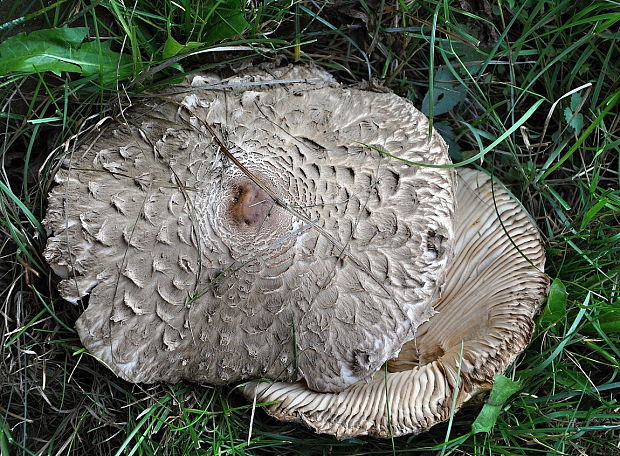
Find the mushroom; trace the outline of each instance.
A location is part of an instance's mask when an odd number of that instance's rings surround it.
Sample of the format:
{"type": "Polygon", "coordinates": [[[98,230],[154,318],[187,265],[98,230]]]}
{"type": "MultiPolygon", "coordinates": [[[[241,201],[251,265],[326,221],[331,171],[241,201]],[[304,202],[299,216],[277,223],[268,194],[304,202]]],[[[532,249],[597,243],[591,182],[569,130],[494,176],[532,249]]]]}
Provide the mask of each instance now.
{"type": "Polygon", "coordinates": [[[450,163],[445,142],[435,133],[429,138],[428,120],[407,101],[391,93],[378,93],[340,85],[328,73],[309,65],[254,71],[224,80],[196,75],[189,84],[139,105],[93,132],[67,155],[55,177],[45,221],[50,236],[44,256],[61,279],[58,290],[65,299],[76,303],[89,294],[88,306],[75,325],[87,350],[126,381],[139,382],[186,380],[218,384],[260,378],[291,382],[304,380],[304,388],[322,392],[338,392],[372,375],[414,338],[419,325],[431,317],[453,250],[455,172],[443,166],[450,163]],[[383,151],[410,161],[427,163],[432,167],[411,166],[389,157],[383,151]]]}
{"type": "Polygon", "coordinates": [[[539,309],[548,286],[548,277],[543,273],[545,254],[535,225],[521,205],[506,189],[483,172],[462,168],[458,170],[455,256],[449,267],[442,295],[436,307],[438,313],[419,327],[416,338],[405,344],[397,357],[386,364],[384,371],[377,372],[370,380],[361,381],[338,393],[322,393],[309,390],[303,382],[252,382],[241,388],[246,397],[262,402],[276,402],[265,407],[270,415],[282,420],[302,422],[318,432],[332,434],[339,438],[366,435],[385,437],[419,433],[448,418],[454,401],[457,409],[467,400],[481,391],[491,387],[495,375],[504,371],[528,343],[534,325],[533,318],[539,309]]]}

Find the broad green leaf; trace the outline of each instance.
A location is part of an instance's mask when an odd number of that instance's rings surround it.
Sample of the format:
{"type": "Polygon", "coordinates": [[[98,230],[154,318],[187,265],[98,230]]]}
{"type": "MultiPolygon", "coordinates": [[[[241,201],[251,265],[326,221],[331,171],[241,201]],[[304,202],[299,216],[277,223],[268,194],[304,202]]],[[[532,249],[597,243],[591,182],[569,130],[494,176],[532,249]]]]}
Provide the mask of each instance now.
{"type": "Polygon", "coordinates": [[[27,34],[23,32],[10,38],[3,42],[0,46],[1,47],[11,41],[16,42],[27,42],[27,47],[25,50],[30,47],[43,43],[54,43],[63,45],[68,44],[74,47],[78,46],[87,36],[89,29],[88,27],[76,27],[72,28],[66,27],[56,28],[37,30],[27,34]]]}
{"type": "Polygon", "coordinates": [[[548,325],[556,322],[563,318],[566,313],[567,296],[566,288],[562,281],[558,279],[554,279],[550,287],[547,303],[539,320],[540,325],[548,325]]]}
{"type": "Polygon", "coordinates": [[[239,35],[249,28],[249,24],[246,20],[243,13],[244,11],[240,1],[238,0],[217,0],[212,7],[212,13],[207,21],[209,29],[205,37],[205,43],[210,44],[239,35]]]}
{"type": "Polygon", "coordinates": [[[100,75],[105,83],[130,76],[132,71],[130,67],[131,60],[128,56],[112,51],[109,42],[94,41],[81,44],[88,32],[88,28],[83,27],[78,28],[58,28],[35,31],[28,34],[23,33],[10,38],[0,45],[0,59],[2,63],[0,70],[0,76],[13,72],[34,73],[49,71],[59,75],[62,71],[79,73],[85,76],[100,75]]]}
{"type": "Polygon", "coordinates": [[[472,424],[472,433],[490,432],[495,424],[503,406],[509,397],[521,389],[521,382],[512,380],[502,375],[496,375],[494,379],[494,384],[490,394],[489,398],[476,419],[472,424]]]}
{"type": "Polygon", "coordinates": [[[442,122],[435,122],[433,125],[438,132],[444,140],[448,146],[449,155],[452,160],[456,162],[462,160],[463,158],[460,147],[456,139],[455,133],[452,127],[446,123],[442,122]]]}
{"type": "Polygon", "coordinates": [[[88,27],[80,27],[76,28],[57,28],[34,31],[28,34],[22,33],[9,38],[0,44],[0,60],[2,64],[0,68],[0,76],[13,72],[35,73],[49,71],[59,75],[62,71],[69,71],[78,72],[80,68],[73,64],[59,60],[58,56],[70,56],[72,52],[84,39],[88,32],[88,27]]]}
{"type": "Polygon", "coordinates": [[[203,45],[203,43],[192,41],[189,42],[185,45],[183,45],[176,40],[170,35],[168,35],[162,53],[162,58],[165,59],[175,56],[179,54],[183,54],[195,48],[199,47],[203,45]]]}
{"type": "Polygon", "coordinates": [[[169,34],[163,46],[162,55],[162,59],[167,59],[176,55],[183,49],[183,45],[181,44],[170,35],[169,34]]]}
{"type": "Polygon", "coordinates": [[[75,53],[76,60],[75,61],[82,69],[81,73],[85,76],[90,76],[96,74],[100,74],[105,81],[125,78],[131,76],[132,72],[131,63],[131,58],[127,55],[118,53],[111,50],[109,42],[100,42],[94,41],[85,43],[75,53]]]}
{"type": "MultiPolygon", "coordinates": [[[[466,98],[467,92],[465,87],[461,85],[447,69],[442,69],[435,73],[433,96],[433,115],[439,115],[444,114],[449,111],[466,98]]],[[[429,115],[431,102],[430,97],[430,90],[425,96],[423,100],[421,110],[425,115],[429,115]]]]}

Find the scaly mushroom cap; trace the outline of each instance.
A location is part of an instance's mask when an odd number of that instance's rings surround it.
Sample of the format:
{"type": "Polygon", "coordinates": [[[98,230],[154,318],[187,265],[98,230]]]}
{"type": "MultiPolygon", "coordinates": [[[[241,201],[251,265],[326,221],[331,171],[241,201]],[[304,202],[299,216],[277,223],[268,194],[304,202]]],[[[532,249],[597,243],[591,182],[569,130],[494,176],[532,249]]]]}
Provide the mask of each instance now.
{"type": "Polygon", "coordinates": [[[341,439],[366,434],[381,437],[416,434],[448,418],[457,385],[456,408],[478,392],[491,386],[495,375],[502,372],[526,346],[533,328],[533,319],[546,294],[548,279],[544,272],[544,251],[536,228],[519,202],[501,186],[493,183],[488,175],[471,169],[459,169],[457,182],[457,215],[455,257],[449,268],[441,299],[436,308],[440,312],[419,327],[416,339],[406,344],[397,358],[388,362],[387,372],[378,372],[368,381],[362,381],[337,394],[312,392],[303,383],[253,382],[243,388],[244,395],[260,402],[278,401],[265,409],[277,419],[303,422],[318,432],[332,434],[341,439]]]}
{"type": "Polygon", "coordinates": [[[453,248],[454,173],[448,169],[410,166],[381,154],[377,148],[412,161],[440,165],[449,164],[446,145],[437,134],[428,140],[428,120],[406,100],[393,95],[342,87],[323,71],[312,67],[289,67],[243,75],[222,82],[196,76],[185,94],[166,96],[131,110],[67,156],[50,196],[46,224],[51,235],[44,255],[63,280],[58,287],[63,297],[73,302],[90,293],[88,307],[76,324],[81,339],[87,349],[123,378],[135,382],[187,380],[220,384],[250,378],[266,378],[292,381],[304,379],[316,391],[338,391],[374,373],[412,338],[418,325],[429,318],[453,248]]]}

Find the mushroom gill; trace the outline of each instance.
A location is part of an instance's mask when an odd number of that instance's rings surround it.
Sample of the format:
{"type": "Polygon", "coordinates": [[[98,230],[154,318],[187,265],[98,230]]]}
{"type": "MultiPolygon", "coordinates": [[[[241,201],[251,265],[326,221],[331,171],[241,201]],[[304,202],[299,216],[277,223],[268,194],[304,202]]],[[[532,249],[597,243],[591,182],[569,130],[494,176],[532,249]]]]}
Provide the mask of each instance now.
{"type": "Polygon", "coordinates": [[[277,402],[264,408],[269,414],[281,420],[302,422],[318,432],[332,434],[339,438],[366,435],[385,437],[419,433],[449,417],[454,396],[457,409],[467,400],[480,391],[491,387],[495,375],[504,371],[527,345],[533,329],[533,320],[546,294],[548,278],[544,273],[544,250],[535,225],[519,202],[503,187],[483,172],[462,168],[458,170],[457,188],[456,237],[454,258],[449,267],[441,298],[435,309],[440,312],[420,326],[415,339],[405,344],[398,357],[388,362],[385,371],[377,372],[371,379],[359,382],[338,393],[321,393],[310,391],[304,383],[266,382],[250,382],[242,390],[246,397],[262,402],[277,402]]]}
{"type": "Polygon", "coordinates": [[[413,161],[437,165],[450,164],[445,143],[436,133],[428,139],[428,121],[410,102],[391,94],[370,92],[336,83],[331,76],[316,67],[293,66],[266,71],[256,70],[218,82],[196,75],[183,94],[150,99],[92,133],[89,139],[74,146],[56,175],[45,222],[49,235],[45,259],[63,279],[58,286],[62,297],[75,303],[88,295],[88,306],[76,324],[82,342],[91,353],[122,378],[134,382],[177,381],[181,379],[220,384],[258,377],[290,381],[305,380],[311,390],[337,392],[373,374],[415,336],[416,328],[430,317],[451,256],[454,233],[454,173],[451,169],[413,166],[390,158],[379,150],[413,161]]]}

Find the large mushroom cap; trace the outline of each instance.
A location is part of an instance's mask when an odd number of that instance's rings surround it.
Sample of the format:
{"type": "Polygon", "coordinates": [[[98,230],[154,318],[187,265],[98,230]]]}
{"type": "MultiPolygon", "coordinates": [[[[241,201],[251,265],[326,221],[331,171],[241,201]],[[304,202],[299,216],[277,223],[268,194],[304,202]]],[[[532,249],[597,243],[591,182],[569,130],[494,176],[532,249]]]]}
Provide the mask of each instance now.
{"type": "Polygon", "coordinates": [[[429,318],[452,251],[454,173],[448,169],[410,166],[381,154],[378,149],[412,161],[440,165],[449,164],[445,143],[435,134],[429,141],[427,119],[407,101],[392,94],[370,92],[341,86],[321,70],[310,67],[289,67],[243,75],[220,81],[195,76],[188,93],[160,98],[128,112],[71,153],[55,178],[57,183],[50,196],[46,224],[51,235],[44,255],[63,280],[59,285],[62,296],[73,302],[90,293],[88,307],[76,324],[81,339],[87,349],[127,381],[142,382],[189,380],[214,384],[259,377],[292,381],[305,379],[311,389],[336,392],[374,373],[412,338],[418,325],[429,318]]]}
{"type": "Polygon", "coordinates": [[[265,409],[279,419],[303,422],[318,432],[333,434],[340,438],[367,434],[380,437],[416,434],[449,417],[452,401],[456,393],[456,408],[476,393],[491,386],[495,375],[502,372],[526,346],[533,328],[533,318],[545,296],[548,280],[544,272],[544,251],[536,228],[523,208],[513,196],[484,173],[468,169],[459,169],[457,189],[457,225],[455,251],[441,299],[437,306],[438,313],[420,327],[416,339],[406,344],[398,357],[387,364],[387,372],[378,372],[370,381],[362,381],[337,394],[312,392],[302,383],[251,383],[243,388],[244,394],[261,402],[277,401],[265,409]]]}

